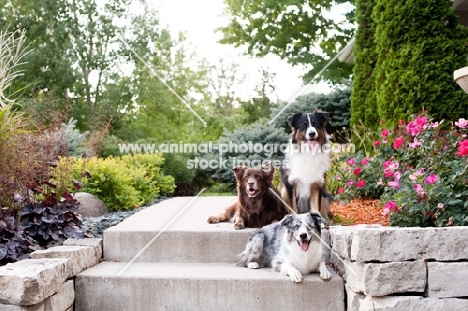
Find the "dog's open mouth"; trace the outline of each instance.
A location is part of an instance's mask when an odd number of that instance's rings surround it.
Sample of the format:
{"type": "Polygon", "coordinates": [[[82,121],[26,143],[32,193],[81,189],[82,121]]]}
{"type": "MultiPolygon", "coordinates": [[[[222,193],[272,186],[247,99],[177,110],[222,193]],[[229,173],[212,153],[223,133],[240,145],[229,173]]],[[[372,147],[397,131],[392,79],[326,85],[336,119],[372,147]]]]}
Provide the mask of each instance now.
{"type": "Polygon", "coordinates": [[[308,139],[308,141],[307,142],[310,150],[314,150],[318,144],[318,141],[315,139],[308,139]]]}
{"type": "Polygon", "coordinates": [[[259,189],[249,188],[248,187],[247,192],[248,196],[251,197],[255,197],[259,194],[260,190],[259,189]]]}
{"type": "Polygon", "coordinates": [[[309,246],[311,240],[296,240],[302,251],[306,252],[308,250],[309,246]]]}

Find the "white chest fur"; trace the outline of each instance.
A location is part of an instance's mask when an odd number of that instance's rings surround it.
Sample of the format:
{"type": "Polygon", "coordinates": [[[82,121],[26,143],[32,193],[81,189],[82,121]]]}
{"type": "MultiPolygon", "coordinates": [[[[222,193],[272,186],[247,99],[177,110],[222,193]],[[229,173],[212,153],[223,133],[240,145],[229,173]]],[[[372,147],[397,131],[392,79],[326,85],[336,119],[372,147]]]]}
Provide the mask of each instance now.
{"type": "Polygon", "coordinates": [[[299,271],[303,274],[308,274],[312,272],[317,270],[321,261],[321,256],[320,241],[312,241],[309,246],[309,249],[305,252],[295,245],[288,245],[291,247],[290,250],[291,252],[289,257],[284,260],[290,264],[299,271]]]}
{"type": "Polygon", "coordinates": [[[299,187],[297,190],[300,194],[300,191],[311,191],[309,190],[305,190],[305,188],[310,187],[310,184],[315,183],[324,183],[324,174],[328,169],[331,161],[329,153],[318,153],[314,154],[306,153],[294,153],[292,154],[288,154],[287,158],[290,172],[289,177],[289,182],[294,183],[299,187]],[[300,184],[305,184],[302,190],[300,184]]]}

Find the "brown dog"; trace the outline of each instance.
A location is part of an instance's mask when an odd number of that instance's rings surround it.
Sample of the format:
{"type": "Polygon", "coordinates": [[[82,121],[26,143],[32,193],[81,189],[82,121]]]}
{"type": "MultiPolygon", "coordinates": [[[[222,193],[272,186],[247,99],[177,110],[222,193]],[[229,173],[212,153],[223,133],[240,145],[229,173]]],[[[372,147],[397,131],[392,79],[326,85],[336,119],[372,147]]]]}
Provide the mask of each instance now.
{"type": "Polygon", "coordinates": [[[242,229],[246,227],[259,228],[272,223],[272,222],[281,220],[288,212],[281,201],[268,189],[273,189],[274,193],[279,193],[273,185],[274,168],[271,166],[269,170],[265,167],[258,169],[241,166],[232,168],[237,181],[238,201],[226,209],[225,212],[217,216],[210,216],[206,221],[211,224],[221,222],[234,221],[234,229],[242,229]]]}

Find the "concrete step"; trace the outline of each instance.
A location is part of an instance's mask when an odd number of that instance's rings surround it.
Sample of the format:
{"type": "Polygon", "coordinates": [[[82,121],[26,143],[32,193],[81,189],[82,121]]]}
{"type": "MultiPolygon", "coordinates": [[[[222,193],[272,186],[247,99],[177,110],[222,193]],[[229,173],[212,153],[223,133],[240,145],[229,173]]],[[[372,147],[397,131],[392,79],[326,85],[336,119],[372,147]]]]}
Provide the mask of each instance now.
{"type": "Polygon", "coordinates": [[[105,231],[103,237],[104,259],[108,261],[114,261],[129,262],[154,238],[170,223],[170,225],[137,257],[136,262],[196,262],[203,263],[214,262],[235,263],[238,254],[242,252],[250,234],[254,229],[234,230],[232,223],[207,224],[206,220],[209,216],[216,215],[224,211],[226,207],[235,202],[237,198],[232,196],[224,197],[178,197],[169,199],[140,211],[116,226],[110,228],[105,231]]]}
{"type": "Polygon", "coordinates": [[[118,276],[119,272],[125,267],[127,263],[103,262],[75,276],[75,311],[138,310],[144,311],[155,310],[262,310],[328,310],[339,311],[344,310],[344,289],[343,280],[329,268],[332,273],[332,279],[327,282],[321,280],[318,273],[306,275],[302,283],[293,283],[288,276],[283,276],[268,269],[254,270],[236,267],[232,264],[220,263],[133,263],[118,276]]]}

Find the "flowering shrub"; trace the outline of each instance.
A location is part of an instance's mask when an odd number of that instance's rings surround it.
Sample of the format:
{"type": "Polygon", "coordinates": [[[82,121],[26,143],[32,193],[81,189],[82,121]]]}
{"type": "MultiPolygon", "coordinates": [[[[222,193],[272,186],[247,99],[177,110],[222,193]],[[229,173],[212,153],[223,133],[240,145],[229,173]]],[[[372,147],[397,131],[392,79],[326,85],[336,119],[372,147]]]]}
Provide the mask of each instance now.
{"type": "Polygon", "coordinates": [[[453,124],[438,122],[432,122],[425,116],[418,116],[407,124],[401,121],[396,129],[384,129],[379,134],[379,139],[374,141],[374,156],[366,157],[361,151],[345,159],[346,164],[338,172],[334,178],[341,180],[341,186],[337,191],[339,199],[344,200],[361,196],[380,198],[383,206],[383,217],[390,217],[390,224],[398,226],[437,226],[468,225],[468,120],[460,119],[453,124]]]}

